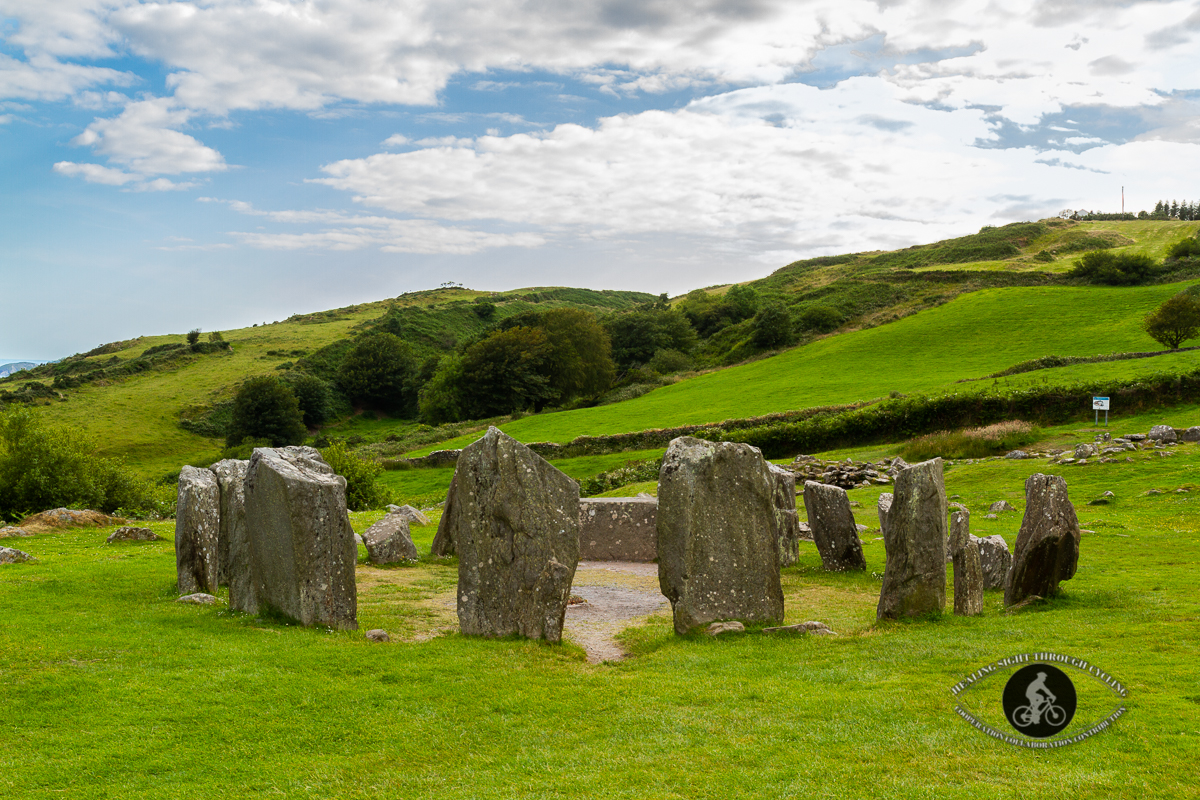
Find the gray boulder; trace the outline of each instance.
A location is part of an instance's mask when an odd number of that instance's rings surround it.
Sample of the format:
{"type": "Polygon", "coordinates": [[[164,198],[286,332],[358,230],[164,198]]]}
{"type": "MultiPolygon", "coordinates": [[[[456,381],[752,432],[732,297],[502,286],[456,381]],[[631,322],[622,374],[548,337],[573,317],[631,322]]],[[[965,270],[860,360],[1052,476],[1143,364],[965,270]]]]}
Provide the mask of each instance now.
{"type": "Polygon", "coordinates": [[[825,569],[830,571],[865,570],[866,566],[858,531],[846,492],[839,487],[818,483],[814,481],[806,481],[804,487],[804,503],[813,537],[825,569]]]}
{"type": "Polygon", "coordinates": [[[779,550],[781,567],[791,566],[797,563],[799,556],[799,544],[801,533],[799,517],[795,501],[796,493],[795,484],[796,478],[793,472],[768,462],[768,468],[774,483],[774,504],[776,511],[777,527],[776,531],[779,550]]]}
{"type": "Polygon", "coordinates": [[[656,536],[657,499],[653,497],[596,498],[581,498],[579,512],[580,536],[580,558],[586,560],[644,562],[653,562],[657,555],[656,536]]]}
{"type": "Polygon", "coordinates": [[[1177,441],[1177,434],[1173,427],[1166,425],[1154,425],[1149,432],[1147,438],[1152,441],[1157,441],[1165,443],[1177,441]]]}
{"type": "Polygon", "coordinates": [[[216,477],[220,492],[220,514],[218,548],[218,555],[220,567],[220,582],[229,588],[229,608],[247,613],[257,613],[258,608],[252,573],[249,533],[246,525],[244,485],[250,462],[246,460],[226,459],[211,465],[210,469],[216,477]]]}
{"type": "Polygon", "coordinates": [[[454,543],[452,539],[451,520],[455,518],[454,507],[455,498],[457,494],[457,481],[458,473],[456,469],[449,486],[446,500],[443,506],[443,513],[440,519],[437,531],[431,545],[431,555],[442,558],[455,555],[454,543]]]}
{"type": "Polygon", "coordinates": [[[1014,549],[1012,564],[1006,580],[1004,605],[1010,606],[1031,596],[1050,597],[1058,591],[1058,583],[1074,576],[1077,567],[1080,538],[1078,520],[1073,506],[1069,500],[1065,480],[1061,477],[1036,473],[1026,480],[1026,510],[1014,549]]]}
{"type": "Polygon", "coordinates": [[[416,561],[419,556],[410,534],[408,516],[402,513],[389,513],[371,526],[362,535],[362,541],[367,550],[369,559],[372,564],[379,565],[416,561]]]}
{"type": "Polygon", "coordinates": [[[896,478],[893,503],[886,515],[885,535],[886,565],[877,613],[877,619],[890,619],[943,611],[945,603],[947,519],[947,501],[944,489],[942,459],[936,458],[904,469],[896,478]]]}
{"type": "Polygon", "coordinates": [[[962,616],[972,616],[982,613],[983,577],[979,548],[969,531],[969,512],[964,505],[954,503],[950,522],[949,545],[953,565],[954,585],[954,614],[962,616]]]}
{"type": "Polygon", "coordinates": [[[1005,500],[999,500],[992,504],[989,509],[989,513],[993,514],[997,514],[1005,512],[1014,512],[1018,510],[1005,500]]]}
{"type": "Polygon", "coordinates": [[[1014,450],[1007,453],[1003,458],[1016,460],[1029,458],[1033,457],[1026,452],[1021,450],[1014,450]]]}
{"type": "Polygon", "coordinates": [[[36,534],[32,532],[18,527],[7,526],[0,528],[0,539],[5,538],[30,537],[36,534]]]}
{"type": "Polygon", "coordinates": [[[716,443],[690,437],[671,440],[659,472],[657,521],[659,582],[662,592],[672,604],[675,633],[683,634],[718,620],[739,620],[743,622],[780,622],[784,617],[784,600],[781,586],[775,500],[776,484],[759,450],[746,444],[724,442],[716,443]]]}
{"type": "Polygon", "coordinates": [[[1075,446],[1073,453],[1074,459],[1084,459],[1098,455],[1099,449],[1093,444],[1087,444],[1086,443],[1075,446]]]}
{"type": "Polygon", "coordinates": [[[514,634],[559,643],[572,582],[579,556],[579,485],[525,445],[491,426],[484,436],[461,451],[442,521],[458,557],[457,611],[462,634],[500,637],[514,634]]]}
{"type": "Polygon", "coordinates": [[[215,476],[210,470],[184,466],[181,471],[178,487],[175,536],[177,568],[177,590],[182,596],[200,592],[213,593],[217,591],[219,580],[218,540],[219,536],[219,487],[215,476]]]}
{"type": "Polygon", "coordinates": [[[176,602],[188,604],[203,605],[213,605],[218,603],[218,598],[208,593],[193,593],[177,598],[176,602]]]}
{"type": "Polygon", "coordinates": [[[258,608],[270,610],[308,626],[322,625],[345,630],[358,629],[355,572],[357,549],[347,513],[344,478],[334,474],[315,449],[304,447],[254,449],[245,480],[245,519],[250,541],[251,573],[258,608]]]}
{"type": "Polygon", "coordinates": [[[1186,442],[1200,442],[1200,426],[1192,426],[1184,430],[1179,436],[1179,440],[1186,442]]]}
{"type": "Polygon", "coordinates": [[[128,541],[156,541],[162,539],[149,528],[125,526],[120,528],[115,531],[106,539],[106,543],[114,543],[128,541]]]}
{"type": "Polygon", "coordinates": [[[10,564],[26,562],[35,559],[27,553],[13,548],[4,547],[0,547],[0,564],[10,564]]]}
{"type": "Polygon", "coordinates": [[[997,534],[986,537],[970,537],[979,550],[984,590],[1000,589],[1004,588],[1009,570],[1011,565],[1012,557],[1007,545],[1002,536],[997,534]]]}
{"type": "Polygon", "coordinates": [[[405,505],[399,506],[392,504],[388,504],[387,508],[388,514],[402,514],[410,525],[415,524],[423,526],[428,525],[430,521],[424,513],[410,505],[405,505]]]}

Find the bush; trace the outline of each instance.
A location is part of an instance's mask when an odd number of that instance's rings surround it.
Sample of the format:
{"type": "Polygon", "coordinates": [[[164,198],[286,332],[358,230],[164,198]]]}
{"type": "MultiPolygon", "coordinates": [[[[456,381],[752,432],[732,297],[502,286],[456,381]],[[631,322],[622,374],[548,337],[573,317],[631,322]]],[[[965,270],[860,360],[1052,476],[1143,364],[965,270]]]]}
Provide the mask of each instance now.
{"type": "Polygon", "coordinates": [[[1188,258],[1200,256],[1200,239],[1192,237],[1186,238],[1172,245],[1168,252],[1168,256],[1175,259],[1184,258],[1188,258]]]}
{"type": "Polygon", "coordinates": [[[28,513],[56,507],[82,507],[111,513],[119,510],[130,515],[160,513],[169,510],[161,507],[150,485],[129,473],[122,462],[95,456],[93,442],[77,429],[47,426],[35,410],[23,406],[0,409],[0,519],[16,520],[28,513]]]}
{"type": "Polygon", "coordinates": [[[375,481],[384,469],[378,463],[355,456],[343,442],[334,442],[319,451],[335,473],[344,477],[347,481],[346,494],[347,505],[350,510],[360,511],[381,508],[389,502],[385,490],[375,481]]]}
{"type": "Polygon", "coordinates": [[[798,327],[802,330],[829,333],[837,329],[844,320],[843,314],[833,306],[818,304],[805,309],[800,315],[798,321],[798,327]]]}
{"type": "Polygon", "coordinates": [[[238,391],[233,404],[230,425],[226,438],[226,446],[236,446],[248,438],[268,440],[273,447],[302,444],[307,432],[296,396],[289,387],[278,378],[271,376],[264,376],[247,380],[238,391]]]}
{"type": "Polygon", "coordinates": [[[194,345],[198,343],[200,338],[201,332],[199,328],[188,331],[186,338],[189,345],[194,345]]]}
{"type": "Polygon", "coordinates": [[[301,372],[290,372],[283,378],[295,395],[306,427],[312,429],[331,418],[331,404],[330,387],[326,382],[312,375],[301,372]]]}
{"type": "Polygon", "coordinates": [[[677,350],[669,349],[660,349],[653,356],[647,366],[651,372],[661,375],[668,375],[684,371],[691,368],[692,360],[688,355],[677,350]]]}
{"type": "Polygon", "coordinates": [[[1086,253],[1066,275],[1070,278],[1080,278],[1091,284],[1120,286],[1137,285],[1148,282],[1160,272],[1160,268],[1149,256],[1129,253],[1114,254],[1107,251],[1100,250],[1086,253]]]}

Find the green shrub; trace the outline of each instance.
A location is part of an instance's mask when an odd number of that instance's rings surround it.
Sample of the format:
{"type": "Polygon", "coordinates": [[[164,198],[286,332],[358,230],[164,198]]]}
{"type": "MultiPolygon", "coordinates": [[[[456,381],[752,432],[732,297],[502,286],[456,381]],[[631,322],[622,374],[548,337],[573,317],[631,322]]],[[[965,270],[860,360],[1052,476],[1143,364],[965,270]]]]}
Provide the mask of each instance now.
{"type": "Polygon", "coordinates": [[[786,307],[782,303],[773,302],[763,306],[754,318],[751,324],[751,340],[754,346],[761,349],[767,349],[787,346],[793,343],[794,339],[793,324],[791,316],[786,307]]]}
{"type": "Polygon", "coordinates": [[[837,329],[843,322],[844,316],[839,310],[831,306],[823,304],[809,306],[800,315],[796,325],[802,330],[829,333],[837,329]]]}
{"type": "Polygon", "coordinates": [[[330,387],[326,382],[315,376],[301,372],[291,371],[282,378],[289,385],[296,397],[306,427],[314,428],[328,420],[332,416],[330,387]]]}
{"type": "Polygon", "coordinates": [[[657,351],[646,366],[651,372],[661,375],[668,375],[684,371],[692,367],[692,359],[686,354],[677,350],[664,348],[657,351]]]}
{"type": "Polygon", "coordinates": [[[120,510],[129,515],[162,513],[169,510],[161,505],[148,483],[133,476],[120,461],[95,456],[93,442],[77,429],[47,426],[35,410],[23,405],[0,409],[0,517],[9,520],[17,519],[29,512],[36,512],[56,507],[81,507],[112,513],[120,510]]]}
{"type": "Polygon", "coordinates": [[[1175,259],[1196,257],[1200,256],[1200,239],[1193,237],[1188,237],[1172,245],[1168,252],[1168,256],[1175,259]]]}
{"type": "Polygon", "coordinates": [[[338,383],[349,399],[355,403],[407,417],[416,413],[418,396],[414,378],[418,369],[418,362],[411,348],[396,335],[386,332],[371,332],[359,337],[351,350],[347,353],[338,370],[338,383]]]}
{"type": "Polygon", "coordinates": [[[389,500],[383,488],[375,481],[384,469],[378,463],[358,457],[351,452],[344,443],[335,441],[319,451],[324,459],[337,474],[343,476],[347,482],[346,493],[347,505],[350,510],[358,511],[382,508],[389,500]]]}
{"type": "Polygon", "coordinates": [[[229,428],[225,438],[227,446],[240,445],[246,438],[265,439],[274,447],[302,444],[307,432],[297,399],[290,387],[278,378],[271,376],[263,376],[248,380],[240,387],[233,403],[229,428]]]}
{"type": "Polygon", "coordinates": [[[1069,278],[1077,278],[1096,285],[1126,286],[1143,284],[1155,277],[1161,270],[1154,260],[1143,254],[1122,253],[1116,254],[1106,251],[1099,250],[1086,253],[1066,275],[1069,278]]]}

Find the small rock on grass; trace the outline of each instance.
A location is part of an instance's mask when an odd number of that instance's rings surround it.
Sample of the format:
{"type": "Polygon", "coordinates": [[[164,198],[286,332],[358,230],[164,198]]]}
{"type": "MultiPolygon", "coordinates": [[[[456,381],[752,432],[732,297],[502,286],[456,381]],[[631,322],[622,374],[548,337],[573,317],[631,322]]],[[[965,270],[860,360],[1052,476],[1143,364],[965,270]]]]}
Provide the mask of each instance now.
{"type": "Polygon", "coordinates": [[[35,560],[32,556],[22,551],[11,548],[4,547],[0,547],[0,564],[18,563],[35,560]]]}
{"type": "Polygon", "coordinates": [[[163,539],[148,528],[126,526],[120,528],[114,532],[106,539],[106,543],[112,543],[126,541],[155,541],[163,539]]]}
{"type": "Polygon", "coordinates": [[[817,621],[809,621],[795,625],[764,628],[762,633],[777,633],[800,634],[825,635],[837,635],[824,623],[817,621]]]}
{"type": "Polygon", "coordinates": [[[5,526],[7,527],[0,528],[0,538],[19,537],[29,537],[34,535],[34,533],[18,527],[5,526]]]}
{"type": "Polygon", "coordinates": [[[742,633],[746,630],[744,626],[741,622],[734,620],[729,621],[720,621],[714,622],[708,627],[706,632],[710,636],[716,636],[727,633],[742,633]]]}
{"type": "Polygon", "coordinates": [[[989,513],[997,514],[1010,511],[1014,511],[1018,510],[1005,500],[999,500],[992,504],[989,509],[989,513]]]}
{"type": "Polygon", "coordinates": [[[390,638],[387,632],[381,629],[373,629],[366,632],[365,636],[369,641],[386,643],[390,642],[390,638]]]}
{"type": "Polygon", "coordinates": [[[218,603],[218,598],[210,594],[204,593],[194,593],[177,598],[176,602],[200,605],[212,605],[218,603]]]}

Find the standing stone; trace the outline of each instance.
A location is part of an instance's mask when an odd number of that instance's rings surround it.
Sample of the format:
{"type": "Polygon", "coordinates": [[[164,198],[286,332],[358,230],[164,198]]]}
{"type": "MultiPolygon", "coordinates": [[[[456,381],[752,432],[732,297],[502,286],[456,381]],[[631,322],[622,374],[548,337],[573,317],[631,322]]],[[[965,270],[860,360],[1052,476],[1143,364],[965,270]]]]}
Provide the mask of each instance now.
{"type": "Polygon", "coordinates": [[[776,533],[779,550],[781,567],[791,566],[797,563],[799,556],[799,543],[801,535],[798,513],[795,501],[795,473],[768,462],[768,468],[775,484],[774,503],[776,511],[777,527],[776,533]]]}
{"type": "Polygon", "coordinates": [[[947,519],[947,502],[943,481],[942,459],[936,458],[907,468],[897,475],[892,506],[888,512],[885,530],[886,565],[877,613],[877,619],[890,619],[943,611],[945,603],[947,519]]]}
{"type": "Polygon", "coordinates": [[[211,465],[210,469],[216,477],[220,492],[220,519],[218,544],[219,582],[229,587],[229,605],[231,609],[248,613],[257,613],[257,604],[251,570],[251,557],[249,536],[246,525],[244,484],[250,462],[246,460],[226,459],[211,465]]]}
{"type": "Polygon", "coordinates": [[[346,509],[345,479],[335,474],[315,449],[304,447],[254,449],[245,480],[245,517],[251,551],[251,575],[258,606],[308,625],[324,625],[343,630],[357,630],[355,569],[357,549],[346,509]]]}
{"type": "Polygon", "coordinates": [[[806,480],[804,488],[804,502],[813,539],[821,557],[824,569],[832,571],[865,570],[866,564],[856,525],[846,492],[839,487],[806,480]]]}
{"type": "Polygon", "coordinates": [[[971,537],[979,548],[984,590],[1004,589],[1009,569],[1011,565],[1012,557],[1005,541],[1002,536],[996,534],[988,537],[971,537]]]}
{"type": "Polygon", "coordinates": [[[886,537],[887,517],[893,503],[894,497],[893,493],[882,493],[879,497],[877,503],[877,509],[881,533],[886,537]]]}
{"type": "Polygon", "coordinates": [[[420,557],[411,538],[408,516],[402,512],[394,512],[388,514],[367,529],[361,537],[371,563],[377,565],[416,561],[420,557]]]}
{"type": "Polygon", "coordinates": [[[970,616],[982,614],[983,578],[979,547],[969,533],[969,512],[965,506],[955,503],[951,519],[949,538],[949,546],[953,563],[954,585],[954,614],[962,616],[970,616]]]}
{"type": "Polygon", "coordinates": [[[500,637],[514,634],[559,643],[579,553],[579,485],[523,444],[491,426],[485,435],[461,451],[442,521],[459,559],[457,611],[462,634],[500,637]]]}
{"type": "Polygon", "coordinates": [[[580,558],[586,560],[642,562],[653,562],[657,555],[656,534],[657,499],[653,497],[581,498],[579,514],[580,526],[580,558]]]}
{"type": "Polygon", "coordinates": [[[1026,509],[1014,549],[1012,565],[1008,574],[1005,589],[1005,605],[1010,606],[1032,595],[1047,597],[1057,593],[1059,582],[1072,578],[1077,568],[1080,538],[1078,520],[1073,506],[1069,500],[1065,480],[1059,476],[1049,476],[1038,473],[1026,479],[1026,509]]]}
{"type": "Polygon", "coordinates": [[[431,546],[431,555],[442,558],[455,555],[455,547],[452,539],[451,520],[455,517],[454,510],[454,502],[457,492],[457,468],[448,489],[447,498],[443,506],[443,513],[439,521],[439,525],[431,546]]]}
{"type": "Polygon", "coordinates": [[[219,536],[219,488],[216,477],[210,470],[184,466],[181,471],[178,487],[175,538],[177,565],[177,589],[179,594],[187,595],[199,592],[216,593],[219,580],[218,540],[219,536]]]}
{"type": "Polygon", "coordinates": [[[745,622],[779,622],[784,617],[784,601],[781,587],[775,501],[776,485],[759,450],[749,445],[725,442],[715,443],[687,436],[671,440],[659,472],[657,524],[659,581],[662,592],[672,604],[675,632],[680,635],[715,621],[736,619],[745,622]]]}

